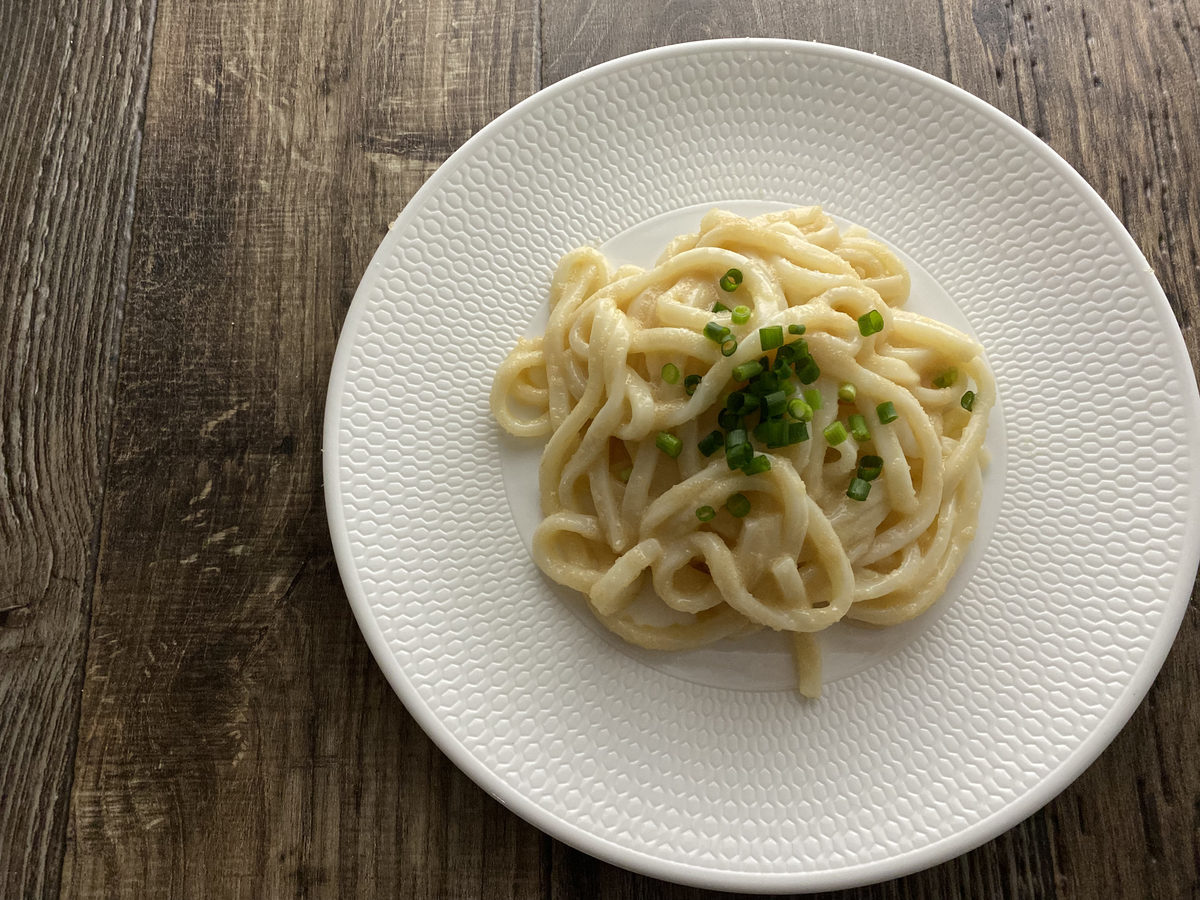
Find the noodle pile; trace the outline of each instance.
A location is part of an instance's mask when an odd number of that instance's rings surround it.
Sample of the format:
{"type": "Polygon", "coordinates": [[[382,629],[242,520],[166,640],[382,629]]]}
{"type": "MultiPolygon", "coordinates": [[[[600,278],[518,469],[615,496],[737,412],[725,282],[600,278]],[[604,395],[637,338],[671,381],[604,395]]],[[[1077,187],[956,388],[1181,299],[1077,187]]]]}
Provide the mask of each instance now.
{"type": "Polygon", "coordinates": [[[598,619],[625,640],[649,649],[689,649],[766,627],[792,634],[799,692],[814,697],[820,692],[820,655],[814,634],[843,619],[881,627],[917,617],[940,596],[974,536],[980,495],[984,437],[995,390],[979,344],[951,327],[902,309],[909,292],[909,274],[893,253],[857,226],[842,231],[816,206],[745,219],[716,209],[704,217],[699,232],[674,239],[652,269],[611,268],[598,250],[581,248],[563,257],[550,288],[551,315],[543,337],[521,340],[496,373],[491,402],[498,423],[513,435],[548,438],[539,471],[543,520],[533,536],[534,560],[549,577],[584,594],[598,619]],[[789,401],[806,396],[805,438],[781,446],[750,440],[767,470],[748,475],[725,450],[701,452],[706,435],[744,426],[750,434],[765,405],[734,425],[731,394],[755,390],[733,376],[757,360],[780,377],[789,401]],[[785,354],[809,356],[819,376],[806,385],[793,375],[785,354]],[[805,348],[762,350],[774,325],[805,348]],[[649,614],[636,599],[647,579],[659,601],[649,614]],[[749,321],[738,325],[721,306],[748,308],[749,321]],[[861,480],[875,458],[883,463],[872,481],[861,480]],[[734,291],[721,281],[732,269],[740,276],[734,291]],[[866,422],[841,439],[844,422],[866,422]],[[749,512],[739,513],[737,494],[748,500],[749,512]],[[729,340],[712,339],[723,328],[729,340]]]}

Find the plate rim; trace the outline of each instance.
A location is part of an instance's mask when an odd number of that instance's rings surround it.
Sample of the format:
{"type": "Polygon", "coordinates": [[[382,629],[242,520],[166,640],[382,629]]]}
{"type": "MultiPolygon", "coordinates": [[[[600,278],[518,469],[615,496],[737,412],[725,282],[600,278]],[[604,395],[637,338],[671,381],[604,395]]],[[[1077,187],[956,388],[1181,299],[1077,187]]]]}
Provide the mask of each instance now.
{"type": "MultiPolygon", "coordinates": [[[[1031,789],[1001,809],[947,838],[883,859],[817,872],[771,873],[723,869],[663,859],[641,850],[616,844],[554,814],[503,781],[469,751],[423,701],[390,648],[359,579],[346,525],[339,471],[338,433],[342,419],[341,401],[354,340],[366,308],[366,295],[399,239],[399,229],[419,202],[438,190],[458,163],[505,124],[549,99],[595,77],[649,61],[716,50],[783,51],[862,64],[921,83],[926,88],[947,94],[1010,131],[1080,193],[1091,214],[1115,231],[1117,244],[1132,258],[1143,261],[1147,298],[1158,315],[1176,369],[1186,360],[1191,390],[1183,389],[1188,443],[1200,449],[1200,391],[1184,338],[1156,274],[1126,227],[1086,179],[1051,147],[1010,116],[975,95],[939,77],[886,57],[833,44],[777,38],[719,38],[656,47],[608,60],[541,88],[491,120],[442,162],[391,223],[360,280],[339,334],[326,395],[322,440],[324,493],[327,519],[339,575],[360,631],[386,680],[424,732],[460,771],[500,804],[546,834],[603,861],[648,876],[697,887],[754,893],[834,890],[876,883],[930,868],[968,852],[1001,835],[1050,802],[1086,770],[1122,730],[1153,684],[1174,642],[1190,600],[1191,588],[1200,559],[1200,516],[1191,516],[1185,525],[1179,569],[1164,606],[1162,620],[1130,682],[1095,727],[1066,758],[1031,789]]],[[[1200,477],[1190,483],[1189,507],[1200,512],[1200,477]]]]}

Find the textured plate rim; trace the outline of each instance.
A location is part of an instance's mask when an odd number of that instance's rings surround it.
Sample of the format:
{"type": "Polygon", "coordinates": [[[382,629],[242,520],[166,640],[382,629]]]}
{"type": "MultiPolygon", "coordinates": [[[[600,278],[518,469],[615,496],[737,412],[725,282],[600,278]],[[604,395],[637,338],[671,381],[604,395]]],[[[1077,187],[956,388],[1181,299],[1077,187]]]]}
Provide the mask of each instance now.
{"type": "MultiPolygon", "coordinates": [[[[1172,363],[1185,374],[1187,442],[1200,447],[1200,397],[1187,348],[1163,290],[1137,244],[1100,195],[1061,155],[1011,117],[970,93],[932,74],[878,55],[829,44],[773,38],[727,38],[670,45],[623,56],[586,69],[538,91],[502,113],[465,142],[429,177],[392,223],[360,281],[340,333],[327,390],[323,432],[323,470],[326,510],[336,562],[353,613],[377,664],[413,718],[446,756],[490,796],[543,832],[601,860],[648,876],[699,887],[758,893],[833,890],[879,882],[929,868],[967,852],[1000,835],[1047,804],[1078,777],[1116,737],[1145,696],[1166,659],[1186,611],[1200,556],[1200,516],[1190,516],[1185,528],[1179,571],[1164,606],[1162,621],[1131,681],[1097,726],[1061,764],[1032,789],[1002,809],[950,837],[886,859],[815,873],[765,873],[716,869],[670,861],[608,841],[549,812],[508,785],[474,757],[422,700],[388,645],[357,574],[347,529],[339,476],[338,436],[342,413],[341,403],[353,340],[366,308],[365,298],[417,203],[438,189],[451,171],[505,124],[581,82],[646,61],[722,49],[785,51],[858,63],[908,78],[967,105],[1011,132],[1079,192],[1091,215],[1109,226],[1128,258],[1142,260],[1145,293],[1160,321],[1172,363]]],[[[1191,480],[1188,508],[1200,512],[1200,479],[1191,480]]]]}

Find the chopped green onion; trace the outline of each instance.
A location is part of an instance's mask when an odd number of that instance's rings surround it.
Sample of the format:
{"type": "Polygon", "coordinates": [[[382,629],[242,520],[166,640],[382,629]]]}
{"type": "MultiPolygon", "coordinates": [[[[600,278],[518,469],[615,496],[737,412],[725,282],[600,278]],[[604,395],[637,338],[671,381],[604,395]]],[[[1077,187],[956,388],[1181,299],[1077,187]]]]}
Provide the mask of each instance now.
{"type": "Polygon", "coordinates": [[[883,459],[876,455],[868,455],[861,458],[858,468],[858,477],[867,481],[872,481],[879,477],[882,471],[883,463],[883,459]]]}
{"type": "Polygon", "coordinates": [[[703,333],[706,338],[720,344],[727,340],[730,336],[731,332],[729,328],[716,321],[710,321],[704,326],[703,333]]]}
{"type": "Polygon", "coordinates": [[[968,390],[962,396],[960,403],[963,409],[969,412],[973,410],[973,406],[975,399],[975,392],[968,390]]]}
{"type": "Polygon", "coordinates": [[[731,470],[740,469],[750,462],[753,456],[753,449],[748,440],[731,449],[727,448],[725,456],[728,467],[731,470]]]}
{"type": "Polygon", "coordinates": [[[879,420],[883,424],[887,424],[897,419],[898,415],[892,401],[887,401],[878,405],[876,409],[879,420]]]}
{"type": "Polygon", "coordinates": [[[678,458],[682,449],[682,441],[677,437],[667,432],[658,432],[655,441],[657,448],[672,458],[678,458]]]}
{"type": "Polygon", "coordinates": [[[823,409],[823,402],[820,390],[813,388],[803,390],[802,394],[805,401],[813,411],[823,409]]]}
{"type": "Polygon", "coordinates": [[[715,518],[716,512],[713,507],[706,505],[696,509],[695,514],[699,521],[704,522],[710,521],[715,518]]]}
{"type": "Polygon", "coordinates": [[[676,384],[679,382],[681,373],[678,367],[672,363],[668,363],[662,367],[661,374],[662,380],[669,384],[676,384]]]}
{"type": "Polygon", "coordinates": [[[956,368],[951,367],[933,379],[933,386],[937,388],[946,388],[954,385],[957,380],[958,373],[956,368]]]}
{"type": "Polygon", "coordinates": [[[810,384],[817,380],[821,371],[814,358],[807,356],[795,363],[795,369],[798,379],[804,384],[810,384]]]}
{"type": "Polygon", "coordinates": [[[766,445],[771,449],[786,446],[788,443],[788,423],[781,420],[773,420],[765,423],[766,445]]]}
{"type": "Polygon", "coordinates": [[[862,501],[866,500],[871,488],[870,482],[858,477],[851,479],[847,492],[847,496],[851,499],[858,501],[862,501]]]}
{"type": "Polygon", "coordinates": [[[764,455],[760,455],[755,457],[743,467],[742,471],[748,475],[756,475],[770,470],[771,466],[770,458],[764,455]]]}
{"type": "Polygon", "coordinates": [[[881,314],[877,310],[873,309],[858,318],[858,324],[861,336],[868,336],[880,332],[884,326],[884,322],[881,314]]]}
{"type": "Polygon", "coordinates": [[[739,426],[728,430],[724,437],[725,449],[728,451],[748,442],[748,435],[744,428],[739,426]]]}
{"type": "Polygon", "coordinates": [[[756,440],[762,443],[767,443],[767,431],[769,422],[765,420],[760,422],[753,428],[753,434],[756,440]]]}
{"type": "Polygon", "coordinates": [[[743,391],[734,391],[726,397],[724,407],[733,412],[739,414],[753,403],[749,395],[743,391]]]}
{"type": "Polygon", "coordinates": [[[792,342],[783,346],[778,349],[776,356],[775,368],[778,369],[786,366],[794,361],[798,356],[795,344],[800,342],[792,342]]]}
{"type": "Polygon", "coordinates": [[[847,382],[841,384],[838,389],[838,396],[840,400],[847,402],[854,402],[856,398],[856,388],[854,384],[847,382]]]}
{"type": "Polygon", "coordinates": [[[742,305],[738,305],[732,311],[732,322],[737,325],[746,324],[749,320],[751,315],[751,311],[749,307],[742,305]]]}
{"type": "Polygon", "coordinates": [[[751,360],[734,367],[732,375],[733,379],[737,381],[748,381],[763,372],[763,366],[756,360],[751,360]]]}
{"type": "Polygon", "coordinates": [[[809,440],[808,425],[804,422],[793,422],[788,424],[788,433],[787,442],[789,445],[809,440]]]}
{"type": "Polygon", "coordinates": [[[729,338],[722,343],[721,350],[723,356],[728,357],[732,356],[736,351],[738,346],[737,339],[729,338]]]}
{"type": "Polygon", "coordinates": [[[870,440],[870,435],[865,418],[859,414],[852,414],[848,419],[849,430],[856,442],[861,443],[870,440]]]}
{"type": "Polygon", "coordinates": [[[788,401],[787,410],[790,416],[794,419],[803,422],[812,420],[813,410],[806,401],[798,397],[788,401]]]}
{"type": "Polygon", "coordinates": [[[712,311],[715,313],[730,312],[730,308],[719,301],[714,304],[712,311]]]}
{"type": "Polygon", "coordinates": [[[823,434],[827,442],[830,446],[835,446],[840,444],[845,441],[848,435],[846,429],[840,421],[835,421],[823,430],[823,434]]]}
{"type": "Polygon", "coordinates": [[[702,380],[702,376],[695,374],[684,377],[684,386],[685,392],[688,396],[692,396],[702,380]]]}
{"type": "Polygon", "coordinates": [[[728,498],[725,504],[726,509],[734,516],[738,518],[743,517],[749,513],[751,506],[749,499],[743,493],[735,493],[728,498]]]}
{"type": "Polygon", "coordinates": [[[741,419],[740,415],[729,409],[723,409],[718,413],[717,420],[720,427],[728,430],[736,428],[739,426],[741,419]]]}
{"type": "Polygon", "coordinates": [[[788,327],[788,333],[796,335],[801,335],[805,333],[806,327],[804,324],[790,324],[788,327]]]}
{"type": "Polygon", "coordinates": [[[617,471],[617,479],[623,483],[627,483],[632,474],[633,469],[632,465],[626,465],[617,471]]]}
{"type": "Polygon", "coordinates": [[[719,284],[722,291],[733,293],[742,282],[743,278],[742,272],[738,269],[734,268],[730,268],[720,279],[719,284]]]}
{"type": "Polygon", "coordinates": [[[787,407],[787,395],[782,391],[777,390],[764,396],[761,401],[761,407],[763,415],[770,417],[782,416],[787,407]]]}
{"type": "Polygon", "coordinates": [[[705,457],[709,457],[719,449],[720,449],[723,443],[723,436],[721,431],[717,430],[713,430],[698,442],[698,448],[705,457]]]}
{"type": "Polygon", "coordinates": [[[760,397],[779,389],[780,387],[780,379],[773,371],[765,371],[758,375],[746,389],[748,393],[760,397]]]}
{"type": "Polygon", "coordinates": [[[759,329],[759,334],[760,344],[763,351],[767,351],[781,347],[783,344],[783,330],[782,326],[776,325],[759,329]]]}

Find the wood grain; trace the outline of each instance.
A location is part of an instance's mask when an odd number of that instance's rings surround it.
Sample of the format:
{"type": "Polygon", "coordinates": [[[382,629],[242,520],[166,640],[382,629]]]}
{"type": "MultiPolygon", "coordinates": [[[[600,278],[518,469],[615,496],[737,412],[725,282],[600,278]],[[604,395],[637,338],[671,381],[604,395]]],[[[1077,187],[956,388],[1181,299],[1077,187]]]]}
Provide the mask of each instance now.
{"type": "Polygon", "coordinates": [[[331,558],[321,498],[320,422],[336,334],[358,279],[391,219],[445,155],[491,118],[534,89],[534,8],[508,2],[411,4],[381,0],[257,2],[215,5],[164,1],[159,6],[113,437],[62,894],[69,897],[138,898],[425,896],[518,896],[540,880],[540,836],[504,815],[431,747],[380,677],[351,619],[331,558]]]}
{"type": "Polygon", "coordinates": [[[133,187],[153,21],[153,4],[129,0],[100,4],[66,0],[51,4],[0,3],[0,213],[0,896],[18,898],[56,895],[66,826],[82,673],[124,292],[133,187]]]}
{"type": "MultiPolygon", "coordinates": [[[[1193,357],[1200,360],[1198,231],[1200,8],[1185,1],[947,0],[909,3],[559,0],[255,0],[218,4],[169,0],[41,0],[0,5],[0,98],[14,114],[0,124],[0,733],[0,897],[124,897],[705,898],[724,896],[634,876],[550,840],[485,796],[433,747],[382,680],[349,615],[326,535],[320,485],[320,417],[335,339],[356,283],[391,219],[438,164],[480,126],[540,86],[620,54],[684,40],[753,34],[819,40],[879,53],[950,79],[1025,123],[1076,166],[1121,216],[1162,280],[1193,357]]],[[[1200,897],[1200,616],[1193,605],[1161,677],[1126,729],[1083,777],[1046,808],[993,842],[934,870],[828,899],[1200,897]]]]}

